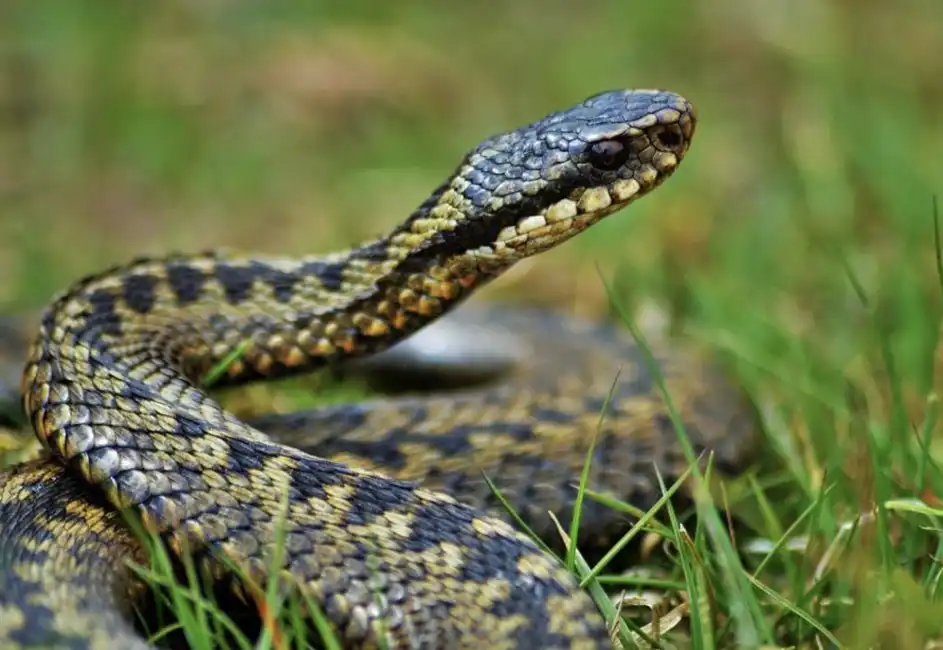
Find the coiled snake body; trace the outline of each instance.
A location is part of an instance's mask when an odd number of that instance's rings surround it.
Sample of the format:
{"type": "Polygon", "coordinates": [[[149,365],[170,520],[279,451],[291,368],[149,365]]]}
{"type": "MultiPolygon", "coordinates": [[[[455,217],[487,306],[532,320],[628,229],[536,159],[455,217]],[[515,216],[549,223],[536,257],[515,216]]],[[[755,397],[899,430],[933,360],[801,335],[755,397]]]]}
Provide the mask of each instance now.
{"type": "MultiPolygon", "coordinates": [[[[242,422],[199,389],[201,378],[239,349],[220,381],[230,384],[306,371],[378,353],[440,318],[474,290],[525,257],[547,250],[650,191],[671,175],[688,149],[696,119],[687,100],[663,91],[613,91],[484,142],[469,153],[448,180],[387,236],[346,252],[299,259],[239,256],[214,252],[138,260],[80,280],[44,310],[22,377],[24,410],[48,455],[0,473],[0,642],[4,648],[149,648],[127,618],[136,589],[124,561],[144,561],[142,546],[126,527],[122,510],[162,537],[175,554],[193,552],[208,575],[223,577],[229,562],[263,586],[284,524],[280,572],[322,608],[346,646],[362,648],[608,648],[604,619],[562,564],[509,524],[480,475],[483,469],[535,529],[550,533],[549,509],[568,523],[575,482],[609,391],[616,382],[591,469],[590,486],[623,498],[643,501],[657,495],[645,468],[654,461],[667,471],[682,463],[668,419],[637,350],[620,331],[533,312],[468,311],[465,322],[500,329],[532,347],[518,371],[485,387],[447,395],[401,398],[242,422]],[[284,446],[267,434],[281,428],[301,432],[305,445],[284,446]]],[[[661,350],[662,370],[677,390],[693,441],[736,466],[751,432],[735,392],[724,387],[708,364],[661,350]]],[[[626,523],[587,501],[583,542],[603,538],[626,523]]],[[[386,359],[448,325],[450,316],[385,354],[386,359]]],[[[497,340],[485,333],[480,340],[490,350],[497,340]]]]}

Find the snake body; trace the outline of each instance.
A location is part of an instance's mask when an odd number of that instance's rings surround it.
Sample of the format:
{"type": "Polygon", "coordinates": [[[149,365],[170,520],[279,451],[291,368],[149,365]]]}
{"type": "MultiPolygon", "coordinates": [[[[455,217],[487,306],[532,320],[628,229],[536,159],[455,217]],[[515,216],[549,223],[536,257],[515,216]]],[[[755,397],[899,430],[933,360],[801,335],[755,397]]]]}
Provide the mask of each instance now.
{"type": "MultiPolygon", "coordinates": [[[[479,474],[483,468],[530,523],[549,533],[548,508],[568,522],[574,484],[611,387],[612,398],[592,466],[591,485],[636,502],[654,495],[645,466],[681,464],[668,419],[634,344],[616,329],[530,312],[467,311],[465,321],[501,327],[531,344],[538,361],[482,388],[429,397],[404,397],[242,422],[199,388],[203,378],[222,362],[229,362],[217,384],[234,384],[328,367],[371,356],[395,364],[397,351],[451,321],[451,309],[520,260],[547,250],[650,191],[675,171],[694,134],[695,113],[686,99],[665,91],[611,91],[480,143],[414,213],[384,237],[344,252],[292,259],[215,251],[136,260],[82,279],[53,300],[43,313],[21,378],[24,410],[47,455],[0,473],[0,643],[10,648],[44,647],[93,649],[150,647],[130,622],[129,609],[141,591],[125,562],[146,560],[143,548],[124,523],[126,514],[163,539],[175,556],[192,555],[205,575],[239,588],[228,567],[233,566],[259,586],[278,576],[318,604],[347,648],[609,648],[606,625],[593,603],[561,563],[508,523],[479,474]],[[269,570],[281,530],[285,537],[276,576],[269,570]],[[272,434],[280,430],[301,438],[304,444],[282,445],[272,434]]],[[[681,388],[682,408],[706,416],[689,430],[695,442],[736,467],[749,435],[735,391],[727,391],[710,366],[664,350],[662,371],[681,388]]],[[[620,522],[588,504],[589,540],[610,534],[620,522]]]]}

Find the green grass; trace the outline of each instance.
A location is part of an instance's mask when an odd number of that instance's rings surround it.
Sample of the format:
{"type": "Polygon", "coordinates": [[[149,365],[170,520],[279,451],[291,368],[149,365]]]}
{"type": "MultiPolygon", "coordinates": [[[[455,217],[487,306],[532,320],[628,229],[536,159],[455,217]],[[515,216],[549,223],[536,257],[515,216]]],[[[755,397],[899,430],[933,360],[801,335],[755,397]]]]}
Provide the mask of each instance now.
{"type": "MultiPolygon", "coordinates": [[[[134,255],[219,246],[292,254],[328,250],[379,234],[407,214],[479,138],[614,86],[661,86],[683,93],[699,107],[698,135],[682,169],[662,190],[487,289],[490,296],[518,296],[584,315],[623,318],[652,301],[669,313],[676,331],[714,351],[762,410],[764,454],[756,471],[717,487],[713,470],[696,496],[693,521],[664,504],[632,541],[658,533],[662,572],[621,576],[587,565],[575,548],[565,558],[593,594],[639,590],[622,633],[654,635],[648,590],[655,586],[683,601],[664,615],[665,647],[922,647],[943,636],[940,579],[939,329],[943,300],[934,200],[943,187],[941,3],[817,0],[776,5],[743,0],[649,3],[603,0],[587,5],[529,0],[481,5],[418,2],[134,4],[20,0],[0,8],[0,303],[12,310],[36,308],[76,277],[134,255]],[[729,505],[729,518],[710,504],[729,505]]],[[[221,615],[188,591],[170,591],[170,602],[195,640],[216,638],[221,615]]],[[[282,630],[294,630],[292,605],[275,603],[282,630]]]]}

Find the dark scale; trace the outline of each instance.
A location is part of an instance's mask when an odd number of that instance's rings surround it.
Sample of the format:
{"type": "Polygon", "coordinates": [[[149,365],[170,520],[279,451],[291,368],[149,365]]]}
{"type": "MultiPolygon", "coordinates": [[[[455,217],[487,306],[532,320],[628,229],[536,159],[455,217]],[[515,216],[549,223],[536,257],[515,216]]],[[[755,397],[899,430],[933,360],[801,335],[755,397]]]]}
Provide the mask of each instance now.
{"type": "Polygon", "coordinates": [[[344,272],[347,266],[346,262],[331,262],[312,261],[304,263],[299,272],[301,276],[311,276],[315,278],[329,291],[340,291],[343,285],[344,279],[344,272]]]}
{"type": "Polygon", "coordinates": [[[166,268],[166,272],[169,285],[179,305],[184,307],[198,301],[208,278],[202,270],[186,263],[169,263],[166,268]]]}
{"type": "Polygon", "coordinates": [[[129,276],[125,279],[123,287],[123,300],[130,309],[140,314],[147,314],[153,309],[156,299],[156,289],[160,281],[154,275],[138,273],[129,276]]]}
{"type": "Polygon", "coordinates": [[[444,542],[462,545],[468,538],[473,537],[471,525],[475,517],[474,511],[465,506],[446,503],[437,503],[433,504],[422,504],[413,511],[413,517],[411,523],[412,530],[408,539],[404,541],[404,552],[421,553],[438,546],[444,542]]]}
{"type": "Polygon", "coordinates": [[[291,300],[295,293],[296,287],[301,280],[303,275],[295,272],[289,272],[279,269],[273,268],[261,262],[249,262],[255,272],[256,277],[258,280],[271,288],[276,301],[280,303],[287,303],[291,300]]]}
{"type": "Polygon", "coordinates": [[[222,262],[215,267],[215,276],[224,290],[227,301],[235,305],[239,305],[251,295],[253,285],[258,276],[258,268],[251,265],[232,265],[222,262]]]}

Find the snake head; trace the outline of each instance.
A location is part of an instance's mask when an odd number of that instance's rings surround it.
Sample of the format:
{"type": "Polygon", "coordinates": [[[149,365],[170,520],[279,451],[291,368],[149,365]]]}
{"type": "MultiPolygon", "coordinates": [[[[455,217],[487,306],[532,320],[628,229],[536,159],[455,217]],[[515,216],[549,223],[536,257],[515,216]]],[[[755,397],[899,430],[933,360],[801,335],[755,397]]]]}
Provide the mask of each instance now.
{"type": "Polygon", "coordinates": [[[466,155],[454,174],[405,224],[399,235],[401,243],[416,253],[452,258],[459,256],[483,270],[498,270],[524,258],[551,248],[654,189],[673,173],[687,152],[695,130],[696,114],[690,102],[675,93],[655,90],[619,90],[597,94],[572,107],[548,115],[528,125],[487,139],[466,155]]]}

